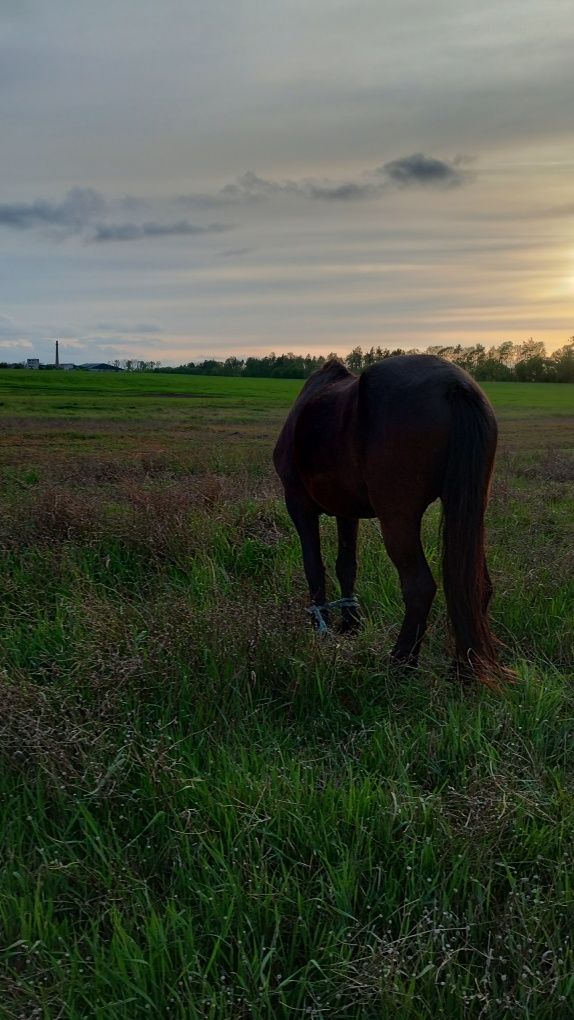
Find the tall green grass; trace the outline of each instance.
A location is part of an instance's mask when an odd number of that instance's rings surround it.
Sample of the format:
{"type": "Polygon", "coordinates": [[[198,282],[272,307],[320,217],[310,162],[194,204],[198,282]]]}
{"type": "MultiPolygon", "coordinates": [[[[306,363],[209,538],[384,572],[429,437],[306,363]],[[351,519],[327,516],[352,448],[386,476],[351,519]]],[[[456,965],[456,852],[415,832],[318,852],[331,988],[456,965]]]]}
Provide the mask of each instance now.
{"type": "MultiPolygon", "coordinates": [[[[304,616],[306,597],[298,546],[268,463],[273,428],[258,424],[233,436],[234,405],[225,416],[204,412],[205,428],[185,440],[169,425],[152,433],[146,426],[94,430],[93,446],[78,454],[82,425],[62,428],[58,452],[37,439],[51,434],[45,421],[16,423],[6,437],[0,536],[3,554],[0,653],[1,848],[0,897],[0,1017],[129,1020],[140,1017],[223,1020],[304,1017],[565,1019],[573,1015],[572,892],[573,801],[572,492],[569,459],[528,449],[501,456],[489,518],[492,567],[497,589],[492,621],[522,682],[499,697],[450,680],[444,604],[439,592],[418,673],[392,671],[384,661],[401,621],[400,591],[373,521],[362,526],[358,591],[367,617],[359,636],[316,639],[304,616]]],[[[437,512],[432,509],[425,524],[424,544],[438,575],[437,512]]],[[[336,534],[327,520],[323,537],[332,580],[336,534]]]]}

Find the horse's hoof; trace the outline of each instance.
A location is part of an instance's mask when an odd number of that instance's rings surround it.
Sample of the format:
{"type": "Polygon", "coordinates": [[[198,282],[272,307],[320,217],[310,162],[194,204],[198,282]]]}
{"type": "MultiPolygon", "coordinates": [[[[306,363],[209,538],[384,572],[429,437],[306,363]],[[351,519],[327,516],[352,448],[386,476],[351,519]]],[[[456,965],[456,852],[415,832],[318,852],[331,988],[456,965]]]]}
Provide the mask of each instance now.
{"type": "Polygon", "coordinates": [[[347,617],[343,616],[339,630],[341,634],[349,634],[349,635],[357,633],[361,626],[361,621],[359,617],[355,616],[349,616],[347,617]]]}

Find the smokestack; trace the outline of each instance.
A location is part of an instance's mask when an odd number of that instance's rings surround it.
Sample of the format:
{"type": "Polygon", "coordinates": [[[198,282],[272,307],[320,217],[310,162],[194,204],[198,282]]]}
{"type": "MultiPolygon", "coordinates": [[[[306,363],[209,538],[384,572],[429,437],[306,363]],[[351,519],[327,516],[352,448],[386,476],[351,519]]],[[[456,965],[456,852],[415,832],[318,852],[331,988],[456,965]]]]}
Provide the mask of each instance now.
{"type": "Polygon", "coordinates": [[[55,342],[55,367],[58,368],[59,366],[59,342],[57,339],[55,342]]]}

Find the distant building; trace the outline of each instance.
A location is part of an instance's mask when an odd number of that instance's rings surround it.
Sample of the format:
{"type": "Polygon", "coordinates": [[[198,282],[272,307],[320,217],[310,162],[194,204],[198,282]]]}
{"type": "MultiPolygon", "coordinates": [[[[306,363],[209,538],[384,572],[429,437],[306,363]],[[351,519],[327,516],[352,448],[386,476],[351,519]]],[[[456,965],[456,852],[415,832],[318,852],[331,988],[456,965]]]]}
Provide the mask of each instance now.
{"type": "Polygon", "coordinates": [[[26,367],[30,369],[39,369],[40,365],[40,362],[38,358],[28,358],[26,362],[26,367]]]}
{"type": "Polygon", "coordinates": [[[117,366],[105,363],[85,363],[78,366],[80,369],[92,371],[104,371],[117,372],[122,370],[117,366]]]}
{"type": "Polygon", "coordinates": [[[59,367],[61,370],[68,371],[76,369],[76,365],[72,363],[60,363],[59,367]]]}

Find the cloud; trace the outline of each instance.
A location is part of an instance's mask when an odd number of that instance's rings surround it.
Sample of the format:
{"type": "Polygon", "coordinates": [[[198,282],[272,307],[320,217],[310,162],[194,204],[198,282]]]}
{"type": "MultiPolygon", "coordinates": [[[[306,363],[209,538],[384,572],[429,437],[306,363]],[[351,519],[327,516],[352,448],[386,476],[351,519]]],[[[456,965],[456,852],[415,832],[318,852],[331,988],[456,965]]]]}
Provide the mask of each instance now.
{"type": "MultiPolygon", "coordinates": [[[[282,183],[263,178],[252,171],[247,171],[235,181],[224,186],[216,195],[210,198],[226,200],[267,198],[280,193],[288,188],[296,186],[288,182],[282,183]]],[[[198,196],[209,200],[210,196],[198,196]]]]}
{"type": "Polygon", "coordinates": [[[310,178],[275,180],[263,177],[249,170],[213,194],[195,193],[179,196],[178,201],[184,205],[203,206],[212,206],[246,202],[259,202],[280,196],[310,200],[338,202],[342,203],[376,199],[393,188],[411,186],[451,187],[464,184],[470,179],[467,171],[462,167],[463,160],[460,156],[449,162],[419,153],[415,153],[386,163],[361,175],[355,179],[340,181],[324,178],[320,179],[310,178]]]}
{"type": "Polygon", "coordinates": [[[101,217],[106,212],[106,203],[102,195],[94,189],[76,187],[69,190],[61,203],[52,203],[42,199],[37,199],[31,203],[0,204],[0,225],[21,230],[40,227],[51,227],[62,228],[67,232],[78,233],[97,217],[101,217]]]}
{"type": "Polygon", "coordinates": [[[97,227],[90,240],[97,242],[122,242],[140,240],[146,238],[152,238],[178,236],[199,236],[207,234],[219,234],[232,228],[228,224],[212,223],[202,226],[183,220],[175,223],[146,222],[142,224],[131,223],[115,224],[102,224],[97,227]]]}
{"type": "MultiPolygon", "coordinates": [[[[214,202],[243,201],[247,200],[258,201],[281,195],[298,198],[340,201],[351,201],[373,196],[380,188],[380,184],[374,184],[364,180],[339,182],[328,179],[309,179],[276,181],[261,177],[252,171],[247,171],[235,181],[224,186],[210,201],[214,202]]],[[[206,195],[198,196],[203,203],[206,199],[206,195]]],[[[195,197],[189,196],[193,202],[195,197]]]]}
{"type": "Polygon", "coordinates": [[[5,349],[11,349],[9,350],[18,349],[31,350],[33,346],[31,342],[25,339],[20,339],[11,341],[9,340],[3,341],[2,346],[5,349]]]}
{"type": "Polygon", "coordinates": [[[370,183],[366,183],[353,181],[349,181],[339,184],[334,184],[330,183],[320,184],[309,182],[306,189],[306,197],[322,200],[335,201],[354,201],[374,197],[380,190],[377,186],[370,183]]]}
{"type": "MultiPolygon", "coordinates": [[[[90,241],[101,242],[132,241],[148,238],[179,236],[195,236],[222,233],[232,228],[228,224],[214,223],[202,225],[183,220],[172,222],[153,221],[117,223],[106,221],[105,217],[110,215],[112,208],[100,193],[90,188],[74,187],[67,192],[62,202],[56,203],[41,199],[28,203],[0,203],[0,227],[16,230],[47,229],[56,230],[64,236],[79,235],[90,241]]],[[[147,207],[143,200],[134,199],[132,205],[134,211],[147,207]]],[[[125,198],[119,204],[124,208],[131,203],[125,198]]]]}
{"type": "Polygon", "coordinates": [[[460,168],[460,158],[449,162],[432,157],[426,156],[422,153],[416,153],[386,163],[381,167],[377,169],[377,173],[392,183],[401,187],[422,186],[446,187],[459,186],[467,180],[467,172],[460,168]]]}
{"type": "Polygon", "coordinates": [[[218,222],[202,224],[183,219],[173,221],[166,218],[175,204],[208,207],[267,201],[279,197],[321,202],[350,203],[378,198],[392,189],[410,187],[448,188],[466,183],[470,179],[461,157],[446,161],[420,153],[414,153],[388,162],[353,179],[308,178],[276,180],[262,177],[252,171],[246,172],[211,195],[203,193],[157,198],[154,203],[158,219],[140,222],[137,215],[151,205],[147,200],[127,196],[110,203],[97,191],[91,188],[73,187],[60,203],[39,199],[29,203],[0,203],[0,227],[16,230],[46,229],[59,232],[63,236],[77,235],[88,241],[98,243],[132,242],[146,239],[219,234],[232,229],[231,225],[218,222]],[[114,208],[130,212],[133,217],[124,222],[113,222],[114,208]]]}

